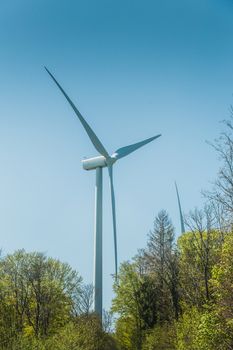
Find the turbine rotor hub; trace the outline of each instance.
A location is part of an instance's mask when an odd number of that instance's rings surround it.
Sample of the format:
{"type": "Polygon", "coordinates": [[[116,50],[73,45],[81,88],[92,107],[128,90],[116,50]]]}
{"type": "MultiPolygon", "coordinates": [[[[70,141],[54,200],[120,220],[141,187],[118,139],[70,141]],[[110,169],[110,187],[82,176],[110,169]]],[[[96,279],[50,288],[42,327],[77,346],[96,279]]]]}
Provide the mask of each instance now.
{"type": "Polygon", "coordinates": [[[117,160],[111,157],[107,159],[103,156],[98,156],[91,158],[82,160],[83,168],[83,169],[88,170],[93,170],[99,167],[106,167],[112,165],[117,160]]]}

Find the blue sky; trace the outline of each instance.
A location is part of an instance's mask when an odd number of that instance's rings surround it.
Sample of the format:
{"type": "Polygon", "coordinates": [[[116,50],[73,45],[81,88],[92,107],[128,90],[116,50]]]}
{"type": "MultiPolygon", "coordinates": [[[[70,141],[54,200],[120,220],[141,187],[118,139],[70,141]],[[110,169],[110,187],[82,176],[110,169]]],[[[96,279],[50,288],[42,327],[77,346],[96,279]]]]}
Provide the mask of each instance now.
{"type": "MultiPolygon", "coordinates": [[[[179,219],[174,184],[174,179],[178,183],[184,213],[204,203],[200,190],[210,187],[219,166],[216,154],[206,142],[217,137],[223,128],[221,120],[228,118],[233,90],[233,4],[230,0],[126,1],[42,1],[10,0],[1,4],[0,23],[0,43],[1,47],[0,84],[1,101],[0,106],[0,216],[0,244],[4,254],[20,248],[43,251],[52,256],[68,262],[77,269],[87,282],[92,281],[93,248],[94,172],[83,172],[80,160],[86,156],[95,156],[96,152],[68,104],[44,70],[44,64],[50,69],[80,109],[110,153],[123,146],[162,132],[162,137],[116,164],[114,173],[117,209],[119,260],[123,261],[131,258],[144,245],[155,216],[162,207],[168,211],[179,233],[179,219]]],[[[104,304],[108,308],[111,298],[111,274],[114,270],[113,243],[108,178],[104,175],[104,304]]]]}

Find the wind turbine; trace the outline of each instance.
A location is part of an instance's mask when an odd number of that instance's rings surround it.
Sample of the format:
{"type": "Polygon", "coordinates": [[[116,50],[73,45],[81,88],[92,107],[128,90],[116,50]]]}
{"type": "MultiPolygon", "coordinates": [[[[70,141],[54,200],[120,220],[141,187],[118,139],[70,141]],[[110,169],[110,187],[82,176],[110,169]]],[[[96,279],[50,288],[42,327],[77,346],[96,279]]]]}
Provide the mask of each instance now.
{"type": "Polygon", "coordinates": [[[180,218],[181,230],[182,235],[185,231],[185,227],[183,217],[181,206],[179,194],[178,189],[176,182],[175,181],[175,185],[177,197],[179,209],[180,218]]]}
{"type": "Polygon", "coordinates": [[[56,84],[71,106],[83,126],[93,145],[100,155],[92,158],[82,160],[83,168],[86,170],[96,170],[95,201],[95,213],[94,236],[94,310],[102,319],[102,243],[102,169],[107,166],[108,170],[110,183],[112,210],[114,243],[115,261],[115,275],[117,278],[117,240],[116,221],[115,198],[113,182],[113,164],[118,160],[128,155],[143,146],[161,136],[160,134],[142,141],[117,149],[111,156],[107,151],[97,136],[83,117],[79,111],[50,71],[45,67],[46,70],[56,84]]]}

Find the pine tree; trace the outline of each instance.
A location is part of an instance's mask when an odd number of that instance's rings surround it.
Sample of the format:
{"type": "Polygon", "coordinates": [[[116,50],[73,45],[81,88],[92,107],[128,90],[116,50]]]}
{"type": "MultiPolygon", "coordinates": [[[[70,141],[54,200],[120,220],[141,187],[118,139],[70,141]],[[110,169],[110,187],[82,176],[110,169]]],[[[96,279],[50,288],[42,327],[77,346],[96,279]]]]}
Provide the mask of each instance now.
{"type": "Polygon", "coordinates": [[[154,221],[154,226],[152,231],[150,232],[146,250],[145,251],[145,258],[147,262],[149,273],[153,275],[156,280],[158,292],[159,318],[160,322],[166,321],[174,317],[178,318],[179,310],[178,276],[178,259],[177,252],[175,248],[174,237],[174,228],[166,210],[161,210],[158,214],[154,221]]]}

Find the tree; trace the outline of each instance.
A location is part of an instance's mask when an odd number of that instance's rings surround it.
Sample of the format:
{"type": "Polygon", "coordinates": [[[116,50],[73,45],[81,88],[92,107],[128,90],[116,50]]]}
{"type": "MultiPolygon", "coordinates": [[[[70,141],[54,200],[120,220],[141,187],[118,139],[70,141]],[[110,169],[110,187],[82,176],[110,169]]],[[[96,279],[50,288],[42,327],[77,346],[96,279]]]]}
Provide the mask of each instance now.
{"type": "Polygon", "coordinates": [[[178,257],[176,248],[174,242],[174,228],[166,211],[162,210],[155,219],[153,230],[150,232],[146,248],[144,253],[144,257],[148,266],[148,270],[147,272],[153,275],[157,285],[158,295],[159,318],[161,322],[167,321],[173,317],[173,313],[177,319],[180,311],[179,301],[178,262],[178,257]]]}
{"type": "Polygon", "coordinates": [[[210,287],[211,272],[214,265],[217,261],[219,256],[219,250],[221,246],[221,240],[219,240],[219,232],[214,227],[214,218],[212,210],[210,206],[206,206],[203,210],[196,210],[190,213],[189,217],[186,220],[186,226],[190,228],[190,232],[183,235],[179,238],[178,243],[180,254],[179,265],[180,263],[180,278],[183,300],[191,305],[200,307],[207,302],[211,300],[212,294],[210,287]]]}
{"type": "Polygon", "coordinates": [[[145,331],[149,328],[152,328],[157,321],[158,314],[157,309],[157,295],[156,286],[153,279],[149,275],[140,274],[136,263],[122,263],[118,276],[118,280],[114,285],[114,289],[116,296],[113,301],[112,307],[112,311],[117,313],[120,316],[116,322],[116,336],[123,349],[141,349],[143,339],[145,331]]]}
{"type": "Polygon", "coordinates": [[[212,304],[212,306],[206,306],[203,310],[199,310],[195,307],[190,308],[186,309],[184,313],[180,319],[176,324],[176,349],[179,350],[228,350],[232,349],[232,343],[228,340],[232,337],[229,332],[229,328],[224,327],[224,322],[218,314],[215,309],[212,304]]]}
{"type": "Polygon", "coordinates": [[[175,327],[173,323],[165,323],[162,325],[157,325],[151,330],[147,333],[143,346],[142,350],[174,350],[176,349],[175,345],[176,337],[175,331],[175,327]]]}
{"type": "Polygon", "coordinates": [[[133,263],[125,263],[121,265],[120,271],[118,277],[118,281],[114,286],[116,296],[113,302],[112,310],[117,313],[119,317],[116,323],[116,336],[123,349],[141,349],[145,338],[152,329],[162,329],[163,325],[175,318],[177,319],[180,312],[179,295],[179,274],[178,253],[174,241],[174,228],[166,211],[162,210],[155,219],[153,229],[149,235],[147,245],[144,250],[140,250],[133,260],[133,263]]]}
{"type": "Polygon", "coordinates": [[[211,283],[213,287],[214,294],[215,300],[215,310],[221,323],[221,329],[223,334],[222,341],[227,345],[229,349],[233,348],[233,288],[232,290],[233,282],[233,238],[232,234],[228,235],[224,243],[221,253],[220,261],[215,265],[213,269],[213,273],[211,283]]]}
{"type": "Polygon", "coordinates": [[[110,311],[108,311],[104,309],[103,312],[102,321],[102,325],[104,332],[108,333],[109,334],[113,333],[113,321],[114,323],[113,317],[113,313],[110,311]]]}
{"type": "Polygon", "coordinates": [[[92,313],[93,295],[94,288],[92,284],[84,284],[80,286],[79,293],[75,293],[74,297],[73,310],[73,315],[76,317],[83,314],[86,315],[90,315],[88,314],[92,313]]]}
{"type": "Polygon", "coordinates": [[[233,224],[233,161],[233,108],[231,105],[231,115],[229,121],[224,121],[227,131],[221,133],[220,137],[211,144],[214,148],[219,156],[221,162],[221,166],[218,173],[218,176],[214,184],[212,191],[205,192],[206,197],[221,207],[222,214],[224,214],[225,224],[224,230],[226,231],[226,222],[230,229],[233,224]]]}
{"type": "Polygon", "coordinates": [[[0,316],[0,323],[2,327],[0,330],[4,336],[0,339],[4,342],[5,334],[12,339],[22,332],[26,336],[45,337],[57,332],[61,327],[69,321],[71,314],[74,296],[80,291],[81,277],[67,264],[62,263],[58,260],[47,258],[43,253],[26,253],[23,249],[11,255],[8,255],[0,261],[0,291],[2,312],[0,316]]]}
{"type": "Polygon", "coordinates": [[[93,315],[83,315],[76,318],[75,322],[69,323],[58,333],[49,339],[46,345],[45,350],[116,350],[116,344],[113,338],[109,335],[103,331],[102,326],[100,320],[96,315],[92,314],[93,315]]]}

